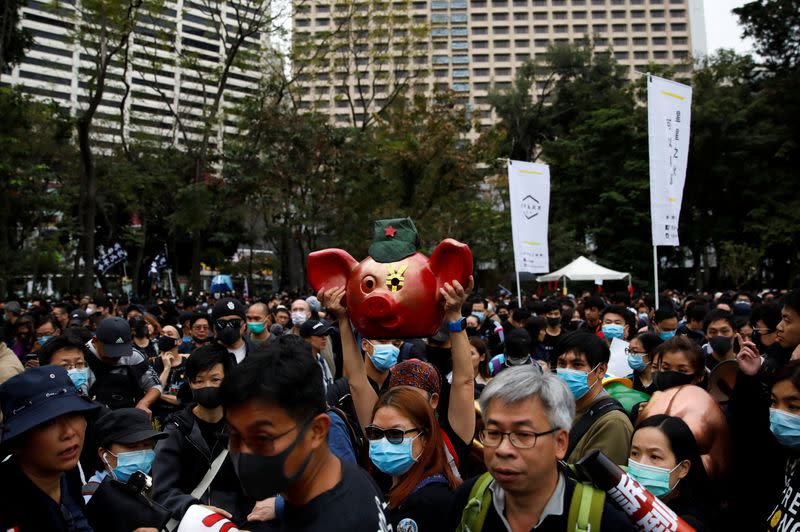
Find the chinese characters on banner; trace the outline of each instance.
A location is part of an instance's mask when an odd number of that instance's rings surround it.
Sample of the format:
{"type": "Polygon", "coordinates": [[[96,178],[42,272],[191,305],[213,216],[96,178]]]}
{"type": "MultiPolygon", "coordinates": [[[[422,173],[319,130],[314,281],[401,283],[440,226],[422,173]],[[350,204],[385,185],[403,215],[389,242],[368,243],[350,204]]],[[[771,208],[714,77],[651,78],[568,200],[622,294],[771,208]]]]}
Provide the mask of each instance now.
{"type": "Polygon", "coordinates": [[[548,238],[548,227],[550,192],[550,174],[548,165],[509,160],[508,168],[509,192],[511,207],[512,233],[516,272],[540,273],[549,271],[548,238]]]}
{"type": "Polygon", "coordinates": [[[98,259],[95,265],[95,269],[99,274],[104,275],[110,268],[127,259],[127,253],[118,242],[109,247],[98,259]]]}
{"type": "Polygon", "coordinates": [[[686,171],[689,142],[692,90],[689,86],[654,76],[648,76],[648,119],[651,215],[653,245],[679,246],[678,228],[686,171]]]}
{"type": "Polygon", "coordinates": [[[622,475],[617,486],[608,491],[609,495],[625,513],[631,517],[641,532],[673,532],[686,531],[687,529],[684,523],[680,522],[676,514],[659,499],[651,495],[647,495],[642,487],[628,475],[622,475]]]}

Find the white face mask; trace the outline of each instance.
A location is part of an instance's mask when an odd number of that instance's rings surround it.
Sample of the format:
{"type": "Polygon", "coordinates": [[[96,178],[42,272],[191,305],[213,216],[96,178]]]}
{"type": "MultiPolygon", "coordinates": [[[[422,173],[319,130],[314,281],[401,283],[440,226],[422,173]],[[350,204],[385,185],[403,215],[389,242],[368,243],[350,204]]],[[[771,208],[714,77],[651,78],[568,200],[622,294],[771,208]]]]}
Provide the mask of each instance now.
{"type": "Polygon", "coordinates": [[[306,322],[308,318],[305,312],[301,311],[295,311],[291,313],[291,318],[293,325],[297,326],[301,326],[306,322]]]}

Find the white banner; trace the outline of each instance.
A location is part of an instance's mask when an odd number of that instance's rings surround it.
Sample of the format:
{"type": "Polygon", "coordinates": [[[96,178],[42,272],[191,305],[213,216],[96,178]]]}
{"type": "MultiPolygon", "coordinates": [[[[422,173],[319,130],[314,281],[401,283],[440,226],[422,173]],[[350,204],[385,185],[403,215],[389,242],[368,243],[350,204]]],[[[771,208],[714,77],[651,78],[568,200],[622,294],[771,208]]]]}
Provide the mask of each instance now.
{"type": "Polygon", "coordinates": [[[648,118],[651,218],[653,245],[679,246],[678,228],[687,163],[689,144],[692,90],[689,86],[654,76],[648,76],[648,118]]]}
{"type": "Polygon", "coordinates": [[[517,272],[540,273],[549,271],[548,238],[548,225],[550,194],[550,174],[548,165],[509,160],[508,169],[509,190],[511,209],[512,233],[516,270],[517,272]]]}

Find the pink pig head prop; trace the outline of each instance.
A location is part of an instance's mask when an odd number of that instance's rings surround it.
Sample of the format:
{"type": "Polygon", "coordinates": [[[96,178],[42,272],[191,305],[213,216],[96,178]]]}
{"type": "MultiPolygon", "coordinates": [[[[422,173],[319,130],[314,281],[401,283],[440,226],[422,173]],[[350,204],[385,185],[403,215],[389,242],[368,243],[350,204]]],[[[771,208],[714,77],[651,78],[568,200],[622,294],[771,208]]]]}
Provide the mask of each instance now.
{"type": "Polygon", "coordinates": [[[419,237],[411,218],[375,221],[374,240],[369,249],[370,256],[359,263],[346,251],[339,249],[326,249],[308,254],[307,265],[309,283],[315,291],[346,285],[345,303],[351,321],[360,334],[367,338],[406,338],[431,336],[438,331],[444,318],[443,298],[439,292],[444,283],[456,280],[466,287],[472,272],[472,255],[468,246],[452,239],[443,240],[429,258],[419,252],[419,237]]]}

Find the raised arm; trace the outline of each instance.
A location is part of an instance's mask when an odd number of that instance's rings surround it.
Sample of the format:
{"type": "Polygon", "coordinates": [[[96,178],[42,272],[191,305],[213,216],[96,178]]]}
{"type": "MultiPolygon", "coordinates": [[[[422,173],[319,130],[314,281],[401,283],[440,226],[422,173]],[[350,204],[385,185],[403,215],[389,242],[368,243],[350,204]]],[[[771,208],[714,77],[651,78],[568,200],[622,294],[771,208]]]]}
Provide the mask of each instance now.
{"type": "Polygon", "coordinates": [[[368,380],[364,360],[357,345],[347,313],[346,309],[342,304],[342,299],[345,293],[345,287],[336,287],[326,290],[320,290],[317,296],[321,303],[338,321],[342,346],[343,364],[343,375],[347,378],[360,425],[364,428],[370,423],[373,408],[377,400],[377,395],[368,380]]]}
{"type": "MultiPolygon", "coordinates": [[[[448,420],[454,432],[467,444],[471,443],[474,436],[475,426],[474,395],[474,376],[470,353],[470,346],[466,331],[450,332],[452,359],[452,380],[448,413],[448,420]]],[[[473,277],[470,277],[470,285],[465,289],[457,280],[446,284],[440,289],[445,301],[445,318],[449,323],[462,320],[461,309],[474,285],[473,277]]]]}

